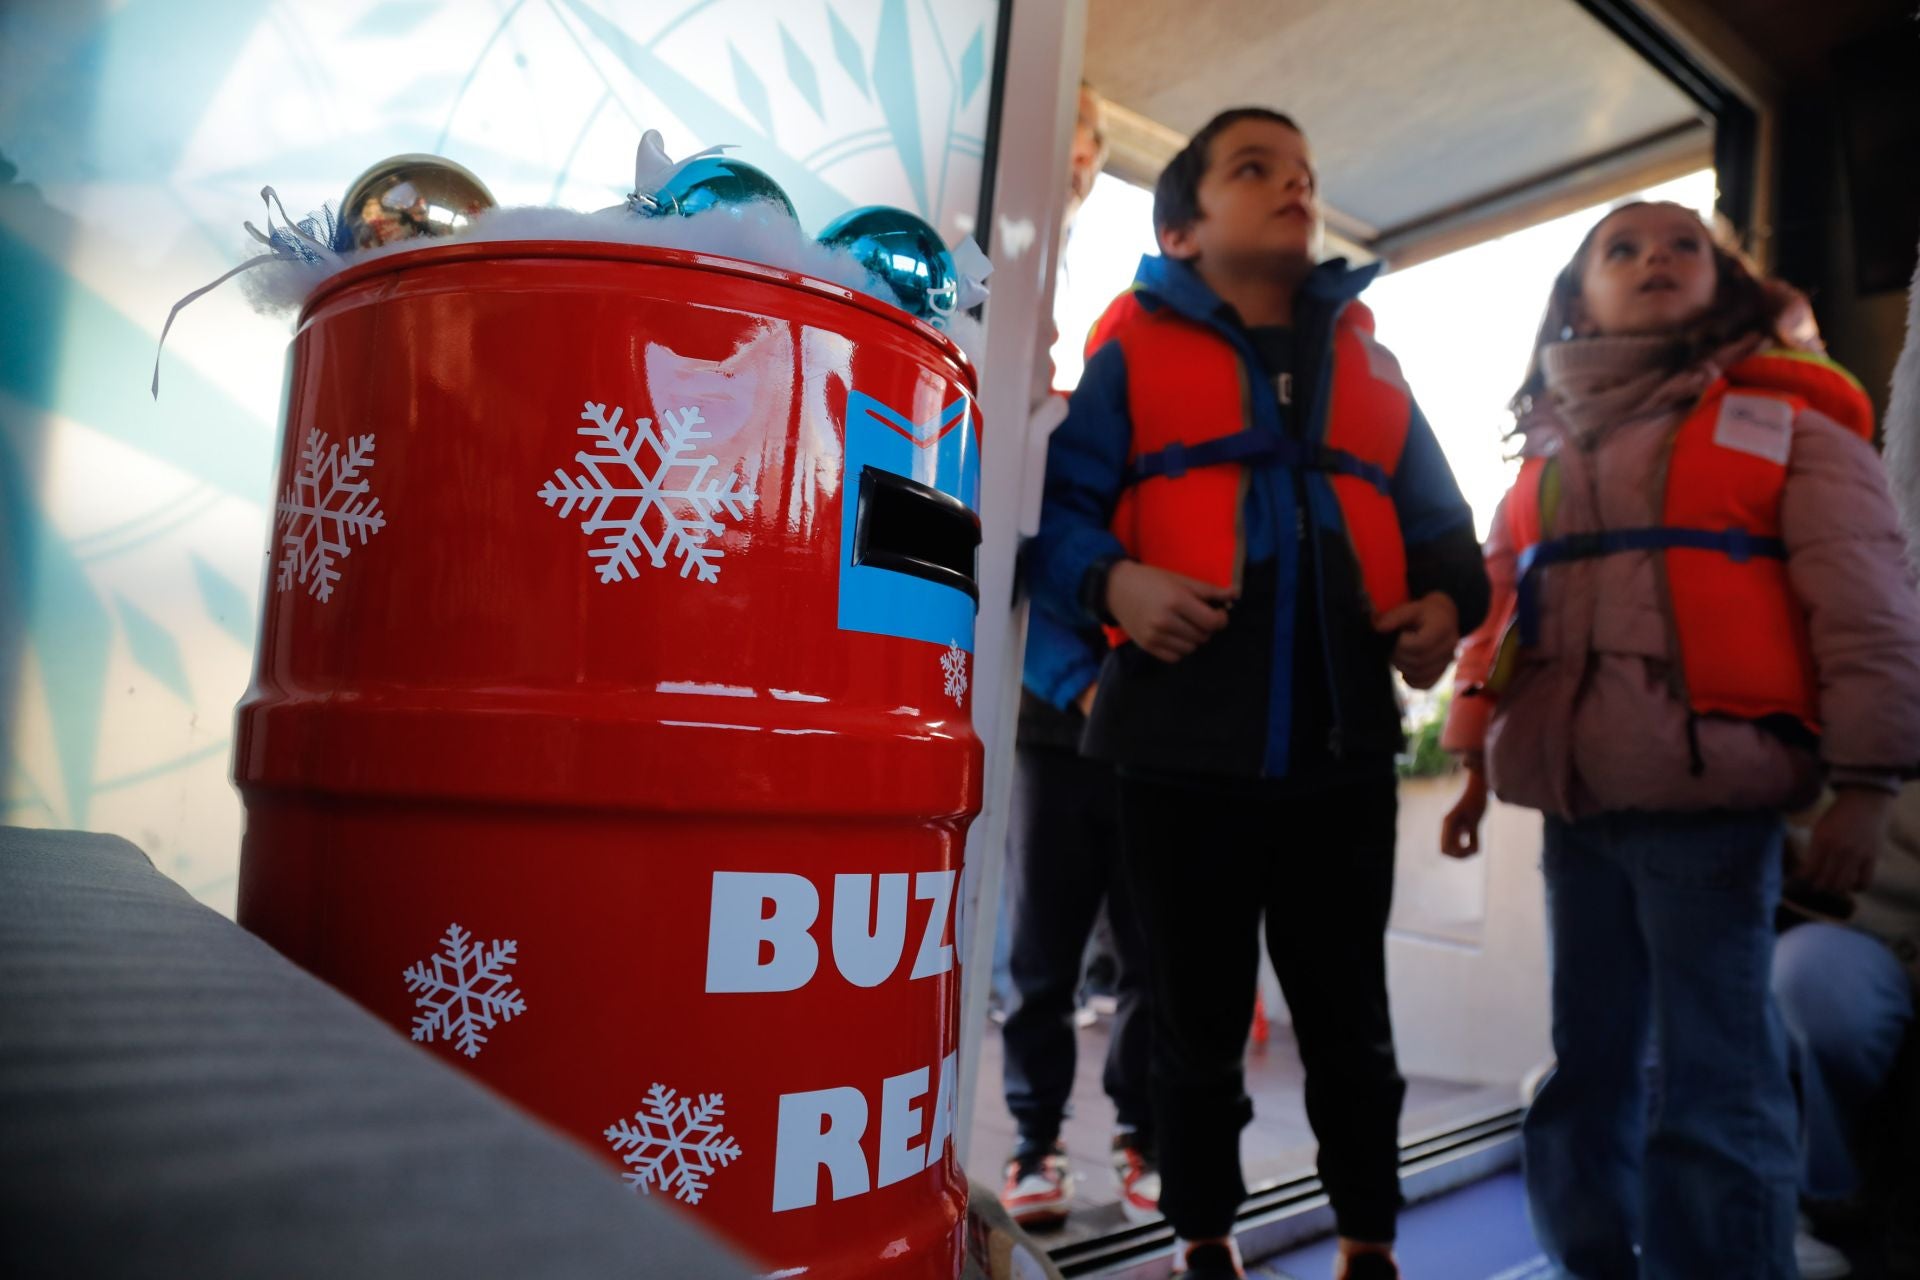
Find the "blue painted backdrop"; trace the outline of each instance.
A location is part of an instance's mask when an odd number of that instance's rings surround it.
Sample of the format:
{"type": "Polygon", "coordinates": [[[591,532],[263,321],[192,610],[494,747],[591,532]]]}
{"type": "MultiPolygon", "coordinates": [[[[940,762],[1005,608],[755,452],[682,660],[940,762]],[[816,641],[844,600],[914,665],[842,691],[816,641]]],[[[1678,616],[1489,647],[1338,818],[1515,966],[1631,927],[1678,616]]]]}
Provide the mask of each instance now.
{"type": "Polygon", "coordinates": [[[259,218],[258,188],[272,183],[296,217],[332,198],[369,163],[396,152],[435,151],[473,168],[503,202],[602,208],[631,186],[632,151],[644,128],[661,128],[674,154],[729,141],[783,184],[810,228],[859,203],[889,203],[922,212],[951,239],[971,230],[981,178],[997,0],[369,0],[322,4],[303,0],[16,0],[0,6],[0,752],[0,821],[120,832],[206,902],[231,910],[241,816],[228,779],[232,708],[246,686],[268,546],[267,518],[287,320],[256,316],[231,284],[188,309],[170,337],[158,404],[146,394],[155,341],[170,304],[251,252],[239,222],[259,218]]]}

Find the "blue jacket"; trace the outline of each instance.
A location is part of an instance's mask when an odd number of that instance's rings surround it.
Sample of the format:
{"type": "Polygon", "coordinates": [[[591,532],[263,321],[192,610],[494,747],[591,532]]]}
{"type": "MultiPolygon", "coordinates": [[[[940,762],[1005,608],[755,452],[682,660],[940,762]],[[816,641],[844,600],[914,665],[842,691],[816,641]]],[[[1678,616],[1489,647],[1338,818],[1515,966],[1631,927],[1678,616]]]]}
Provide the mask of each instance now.
{"type": "Polygon", "coordinates": [[[1108,646],[1099,627],[1089,624],[1076,629],[1067,626],[1046,610],[1032,609],[1029,614],[1027,639],[1023,668],[1023,687],[1058,710],[1067,710],[1098,674],[1108,646]]]}
{"type": "MultiPolygon", "coordinates": [[[[1161,664],[1129,645],[1110,656],[1089,738],[1117,714],[1132,722],[1106,738],[1132,745],[1090,752],[1116,762],[1279,777],[1288,775],[1293,748],[1296,634],[1302,625],[1314,628],[1305,646],[1318,655],[1331,699],[1331,753],[1390,757],[1402,741],[1385,658],[1392,645],[1372,635],[1331,485],[1322,472],[1258,468],[1250,475],[1243,514],[1248,567],[1271,567],[1271,577],[1249,582],[1228,628],[1181,664],[1161,664]],[[1252,701],[1245,726],[1182,733],[1180,722],[1216,720],[1230,705],[1237,716],[1252,701]]],[[[1030,579],[1036,607],[1071,634],[1096,621],[1096,584],[1125,549],[1109,527],[1130,454],[1126,357],[1121,343],[1109,343],[1093,355],[1050,444],[1040,530],[1030,549],[1030,579]]],[[[1324,438],[1334,321],[1376,275],[1378,267],[1351,269],[1341,259],[1319,265],[1301,287],[1295,305],[1296,379],[1308,411],[1303,418],[1284,406],[1238,319],[1189,266],[1175,260],[1148,255],[1137,272],[1136,297],[1149,311],[1164,307],[1213,329],[1232,345],[1246,365],[1254,428],[1318,440],[1324,438]]],[[[1415,405],[1391,491],[1407,549],[1409,585],[1415,598],[1439,589],[1454,597],[1464,635],[1485,615],[1487,587],[1468,508],[1425,418],[1415,405]]]]}

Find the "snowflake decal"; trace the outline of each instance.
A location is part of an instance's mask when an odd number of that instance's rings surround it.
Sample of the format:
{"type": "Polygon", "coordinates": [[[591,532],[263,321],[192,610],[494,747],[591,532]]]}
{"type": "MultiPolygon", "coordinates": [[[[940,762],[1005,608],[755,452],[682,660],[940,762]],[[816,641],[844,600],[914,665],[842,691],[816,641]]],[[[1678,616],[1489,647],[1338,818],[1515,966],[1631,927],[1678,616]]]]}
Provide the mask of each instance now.
{"type": "Polygon", "coordinates": [[[943,692],[947,696],[953,697],[957,706],[962,705],[968,688],[967,655],[958,645],[957,640],[952,640],[947,650],[941,652],[940,661],[944,678],[943,692]]]}
{"type": "Polygon", "coordinates": [[[623,1118],[604,1131],[605,1138],[631,1169],[622,1177],[644,1195],[656,1187],[690,1204],[698,1204],[707,1189],[708,1179],[716,1167],[724,1167],[742,1154],[737,1141],[724,1135],[719,1119],[724,1111],[722,1094],[701,1094],[697,1100],[676,1097],[675,1091],[655,1082],[649,1090],[644,1108],[634,1113],[633,1123],[623,1118]]]}
{"type": "Polygon", "coordinates": [[[374,434],[366,434],[350,440],[343,455],[340,445],[329,444],[327,434],[311,429],[301,450],[301,465],[277,504],[276,526],[281,532],[282,556],[277,566],[276,591],[300,583],[320,602],[328,601],[341,575],[335,561],[349,556],[353,543],[363,544],[386,524],[377,497],[369,497],[369,484],[364,474],[373,466],[374,434]]]}
{"type": "Polygon", "coordinates": [[[564,519],[582,507],[582,532],[606,534],[601,545],[588,551],[603,583],[639,577],[638,555],[643,549],[654,568],[665,568],[670,554],[680,560],[680,576],[695,575],[700,582],[716,582],[723,551],[707,541],[724,530],[720,515],[739,519],[756,497],[730,476],[709,476],[718,463],[714,455],[692,456],[689,446],[711,434],[698,428],[704,419],[697,407],[662,412],[664,430],[656,433],[652,419],[636,418],[633,431],[619,426],[623,409],[585,401],[578,433],[598,440],[598,450],[577,452],[574,459],[587,470],[572,478],[559,468],[538,495],[564,519]]]}
{"type": "Polygon", "coordinates": [[[525,1001],[518,991],[507,989],[510,979],[506,970],[516,962],[516,941],[496,941],[484,947],[456,923],[450,925],[442,940],[443,952],[409,967],[404,975],[408,990],[416,994],[416,1006],[425,1011],[415,1016],[411,1039],[432,1044],[437,1035],[453,1043],[469,1058],[476,1057],[488,1039],[484,1032],[526,1011],[525,1001]]]}

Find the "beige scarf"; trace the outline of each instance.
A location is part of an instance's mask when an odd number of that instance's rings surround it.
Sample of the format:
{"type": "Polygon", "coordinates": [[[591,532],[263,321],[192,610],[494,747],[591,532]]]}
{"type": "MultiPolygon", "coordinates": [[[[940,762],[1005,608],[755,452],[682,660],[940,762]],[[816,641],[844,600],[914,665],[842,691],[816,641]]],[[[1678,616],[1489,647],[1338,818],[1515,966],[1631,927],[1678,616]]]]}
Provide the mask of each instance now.
{"type": "Polygon", "coordinates": [[[1675,343],[1666,335],[1583,338],[1557,343],[1544,348],[1541,354],[1546,396],[1554,416],[1563,424],[1576,443],[1590,445],[1616,425],[1689,407],[1724,371],[1764,345],[1766,340],[1757,334],[1729,344],[1709,358],[1674,371],[1675,343]]]}

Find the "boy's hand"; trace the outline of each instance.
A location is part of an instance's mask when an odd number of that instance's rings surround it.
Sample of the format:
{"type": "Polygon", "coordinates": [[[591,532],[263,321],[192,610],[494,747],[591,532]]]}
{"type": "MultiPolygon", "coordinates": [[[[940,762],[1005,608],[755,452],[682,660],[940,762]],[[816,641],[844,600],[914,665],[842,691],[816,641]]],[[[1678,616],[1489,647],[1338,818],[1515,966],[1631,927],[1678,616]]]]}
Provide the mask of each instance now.
{"type": "Polygon", "coordinates": [[[1470,763],[1467,769],[1466,783],[1460,798],[1444,818],[1441,831],[1441,850],[1447,857],[1466,858],[1480,851],[1479,830],[1487,805],[1485,774],[1470,763]]]}
{"type": "Polygon", "coordinates": [[[1113,564],[1106,583],[1106,602],[1109,613],[1135,644],[1160,661],[1173,663],[1189,655],[1228,624],[1227,604],[1234,598],[1235,592],[1162,569],[1126,559],[1113,564]]]}
{"type": "Polygon", "coordinates": [[[1412,688],[1426,690],[1437,682],[1451,661],[1459,640],[1457,608],[1451,598],[1442,592],[1432,592],[1418,600],[1406,602],[1377,617],[1374,622],[1374,629],[1382,634],[1400,632],[1392,657],[1393,664],[1412,688]]]}
{"type": "Polygon", "coordinates": [[[1813,888],[1833,893],[1850,893],[1867,888],[1871,881],[1875,860],[1883,843],[1894,795],[1871,789],[1848,788],[1838,790],[1834,802],[1815,824],[1808,853],[1799,877],[1813,888]]]}

